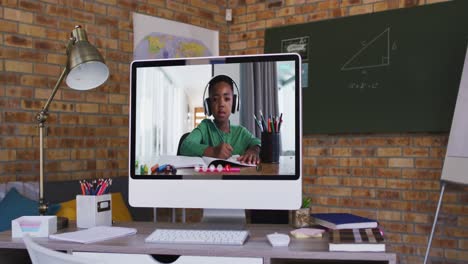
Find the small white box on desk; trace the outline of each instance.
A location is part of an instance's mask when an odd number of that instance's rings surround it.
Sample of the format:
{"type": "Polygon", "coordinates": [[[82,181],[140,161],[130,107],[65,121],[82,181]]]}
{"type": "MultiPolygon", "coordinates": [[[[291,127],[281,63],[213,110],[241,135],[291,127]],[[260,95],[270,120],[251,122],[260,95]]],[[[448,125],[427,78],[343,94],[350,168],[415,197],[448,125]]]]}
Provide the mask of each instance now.
{"type": "Polygon", "coordinates": [[[112,226],[111,194],[105,194],[103,195],[77,195],[76,199],[77,223],[77,228],[88,228],[96,226],[112,226]]]}
{"type": "Polygon", "coordinates": [[[23,237],[26,233],[32,237],[47,237],[51,234],[57,233],[57,216],[23,216],[16,219],[12,220],[12,237],[15,238],[23,237]]]}

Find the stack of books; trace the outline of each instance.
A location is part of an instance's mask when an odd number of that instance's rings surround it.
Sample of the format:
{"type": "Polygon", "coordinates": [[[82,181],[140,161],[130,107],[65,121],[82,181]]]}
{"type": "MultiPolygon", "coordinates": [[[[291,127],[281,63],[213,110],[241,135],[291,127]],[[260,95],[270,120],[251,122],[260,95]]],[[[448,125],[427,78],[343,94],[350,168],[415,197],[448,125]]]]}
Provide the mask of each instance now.
{"type": "Polygon", "coordinates": [[[323,226],[329,229],[329,251],[345,251],[354,252],[358,251],[381,252],[385,252],[385,246],[383,234],[378,227],[378,222],[375,220],[348,213],[321,213],[317,214],[311,214],[313,223],[323,226]]]}

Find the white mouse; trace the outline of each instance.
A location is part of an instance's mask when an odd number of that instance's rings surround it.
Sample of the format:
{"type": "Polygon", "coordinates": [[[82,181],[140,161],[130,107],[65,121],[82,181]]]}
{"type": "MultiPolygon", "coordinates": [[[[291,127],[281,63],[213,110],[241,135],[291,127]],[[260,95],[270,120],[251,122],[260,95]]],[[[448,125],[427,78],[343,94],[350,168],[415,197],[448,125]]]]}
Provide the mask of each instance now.
{"type": "Polygon", "coordinates": [[[288,246],[290,242],[290,238],[289,235],[286,234],[276,233],[277,232],[270,234],[267,235],[267,238],[272,246],[275,247],[281,247],[288,246]]]}

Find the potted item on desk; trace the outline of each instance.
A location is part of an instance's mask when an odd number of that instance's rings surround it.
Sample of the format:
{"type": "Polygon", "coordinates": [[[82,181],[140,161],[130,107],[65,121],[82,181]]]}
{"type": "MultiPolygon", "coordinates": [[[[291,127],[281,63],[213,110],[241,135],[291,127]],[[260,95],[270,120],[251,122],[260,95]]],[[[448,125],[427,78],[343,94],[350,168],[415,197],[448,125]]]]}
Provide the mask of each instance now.
{"type": "Polygon", "coordinates": [[[302,202],[301,208],[297,210],[293,211],[293,223],[294,227],[299,228],[304,227],[308,227],[310,223],[310,207],[311,199],[308,197],[303,197],[302,202]]]}

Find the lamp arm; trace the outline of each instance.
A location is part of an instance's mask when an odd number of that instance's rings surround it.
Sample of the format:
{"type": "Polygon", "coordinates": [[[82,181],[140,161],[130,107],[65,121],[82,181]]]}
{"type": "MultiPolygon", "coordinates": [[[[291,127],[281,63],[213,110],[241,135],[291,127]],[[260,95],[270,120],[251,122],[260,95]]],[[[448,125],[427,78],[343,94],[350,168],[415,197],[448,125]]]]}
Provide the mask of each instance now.
{"type": "MultiPolygon", "coordinates": [[[[47,113],[51,102],[52,102],[59,87],[64,78],[68,73],[69,71],[68,67],[65,67],[62,72],[52,91],[52,92],[48,99],[46,103],[38,114],[38,116],[42,113],[47,113]]],[[[40,122],[39,118],[36,119],[40,122]]]]}
{"type": "MultiPolygon", "coordinates": [[[[40,172],[39,179],[39,204],[38,209],[40,215],[46,215],[48,208],[48,204],[44,202],[44,141],[44,133],[45,123],[48,117],[48,109],[55,96],[55,95],[63,80],[70,70],[67,64],[58,79],[53,89],[51,94],[42,109],[36,116],[36,120],[38,123],[39,129],[40,151],[40,163],[39,174],[40,172]]],[[[71,38],[67,45],[67,56],[70,48],[73,44],[74,39],[71,38]]]]}
{"type": "Polygon", "coordinates": [[[44,185],[43,187],[44,179],[44,133],[45,123],[48,117],[48,110],[49,106],[53,99],[61,83],[68,72],[69,72],[68,67],[65,67],[60,76],[53,90],[46,103],[40,112],[35,116],[39,126],[40,153],[39,184],[39,215],[45,215],[48,209],[48,205],[44,201],[44,185]]]}

